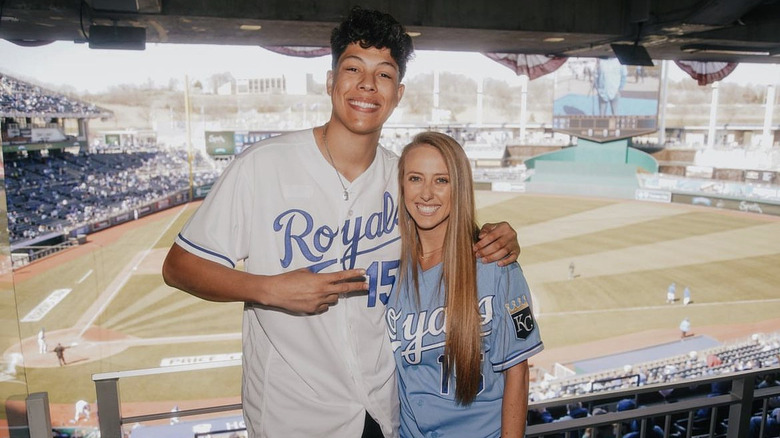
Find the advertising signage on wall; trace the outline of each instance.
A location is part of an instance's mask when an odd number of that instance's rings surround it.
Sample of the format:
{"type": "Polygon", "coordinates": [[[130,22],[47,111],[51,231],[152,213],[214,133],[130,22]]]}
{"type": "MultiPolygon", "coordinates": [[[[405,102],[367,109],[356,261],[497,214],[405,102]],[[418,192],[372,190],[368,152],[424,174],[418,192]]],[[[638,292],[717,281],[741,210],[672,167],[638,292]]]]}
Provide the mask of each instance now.
{"type": "Polygon", "coordinates": [[[206,143],[206,150],[209,156],[231,156],[235,154],[235,146],[234,131],[205,131],[206,143]]]}
{"type": "Polygon", "coordinates": [[[744,212],[764,214],[780,216],[780,205],[773,203],[750,200],[738,199],[730,199],[713,196],[686,194],[678,194],[676,193],[672,195],[672,202],[713,207],[722,209],[735,210],[744,212]]]}
{"type": "Polygon", "coordinates": [[[240,153],[244,149],[255,143],[270,137],[281,134],[281,131],[205,131],[206,152],[211,156],[232,156],[240,153]]]}
{"type": "Polygon", "coordinates": [[[660,66],[624,66],[615,58],[596,59],[572,58],[563,67],[556,71],[556,82],[553,109],[553,130],[597,142],[603,142],[652,133],[658,129],[658,111],[660,83],[660,66]]]}

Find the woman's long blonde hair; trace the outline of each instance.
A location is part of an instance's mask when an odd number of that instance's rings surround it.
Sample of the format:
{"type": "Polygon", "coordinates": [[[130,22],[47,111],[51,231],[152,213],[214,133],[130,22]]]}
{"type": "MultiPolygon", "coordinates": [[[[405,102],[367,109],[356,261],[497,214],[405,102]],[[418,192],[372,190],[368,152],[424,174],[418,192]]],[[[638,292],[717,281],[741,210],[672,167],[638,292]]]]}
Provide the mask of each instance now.
{"type": "Polygon", "coordinates": [[[399,192],[399,225],[401,233],[401,257],[398,280],[407,284],[407,289],[414,291],[416,302],[419,306],[418,260],[422,250],[415,223],[405,207],[403,186],[406,160],[409,151],[421,145],[428,145],[437,149],[444,159],[449,173],[451,190],[451,207],[442,255],[442,274],[439,283],[443,285],[446,321],[445,366],[446,379],[450,378],[454,369],[456,386],[455,400],[465,406],[473,401],[479,389],[481,373],[481,317],[479,313],[476,280],[476,259],[472,248],[478,232],[475,216],[474,191],[470,165],[463,148],[452,138],[439,132],[424,132],[415,136],[411,143],[405,147],[401,155],[398,174],[399,192]]]}

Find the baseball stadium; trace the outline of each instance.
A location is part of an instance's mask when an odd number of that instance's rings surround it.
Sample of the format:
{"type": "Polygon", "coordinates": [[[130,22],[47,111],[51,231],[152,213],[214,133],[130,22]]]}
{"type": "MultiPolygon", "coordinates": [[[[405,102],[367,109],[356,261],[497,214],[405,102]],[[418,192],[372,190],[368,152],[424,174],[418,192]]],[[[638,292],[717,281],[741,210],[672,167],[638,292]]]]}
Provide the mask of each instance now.
{"type": "MultiPolygon", "coordinates": [[[[519,261],[532,289],[534,310],[546,349],[532,359],[531,403],[563,418],[570,398],[587,394],[588,406],[617,404],[609,399],[625,388],[687,381],[777,365],[780,348],[780,301],[775,290],[780,281],[780,223],[770,201],[752,199],[736,200],[704,190],[693,194],[681,191],[661,201],[652,196],[658,183],[648,178],[635,200],[551,192],[548,178],[537,192],[526,170],[513,173],[507,184],[506,169],[481,169],[477,199],[480,222],[508,221],[517,232],[522,249],[519,261]],[[680,321],[689,320],[689,332],[681,334],[680,321]],[[677,284],[677,296],[668,299],[670,284],[677,284]]],[[[241,304],[209,303],[163,284],[161,264],[176,235],[201,201],[174,187],[173,192],[80,230],[65,244],[48,246],[45,232],[35,237],[43,243],[15,245],[5,273],[5,303],[19,320],[6,320],[4,332],[18,331],[19,337],[5,337],[1,387],[5,402],[5,419],[11,437],[24,412],[25,393],[47,393],[53,428],[63,436],[99,436],[96,386],[100,379],[119,379],[123,431],[134,437],[206,436],[197,433],[244,433],[240,412],[241,304]],[[202,413],[216,406],[227,410],[215,417],[202,413]]],[[[155,162],[176,159],[149,152],[92,154],[94,174],[111,175],[111,160],[155,162]]],[[[34,176],[30,158],[6,153],[6,186],[15,189],[21,175],[34,176]]],[[[74,157],[51,154],[49,168],[62,159],[61,175],[71,175],[74,157]]],[[[25,222],[13,216],[12,241],[24,240],[16,225],[25,222]]],[[[204,182],[219,172],[201,164],[204,182]]],[[[583,179],[593,188],[604,182],[583,179]]]]}
{"type": "MultiPolygon", "coordinates": [[[[601,103],[595,84],[606,59],[546,59],[545,75],[555,73],[555,91],[543,91],[551,102],[552,127],[546,123],[488,124],[395,121],[384,126],[381,143],[396,153],[418,132],[433,129],[449,133],[460,142],[473,165],[478,223],[508,222],[516,232],[521,249],[518,261],[531,290],[533,318],[541,333],[545,350],[529,359],[530,383],[526,437],[730,438],[780,437],[780,153],[780,128],[769,118],[760,129],[754,120],[721,129],[717,151],[714,127],[659,125],[660,94],[667,65],[634,70],[618,98],[601,103]],[[739,155],[739,165],[728,160],[739,155]]],[[[247,108],[275,97],[284,103],[287,81],[277,77],[234,80],[215,85],[215,92],[191,97],[186,83],[187,147],[171,147],[162,139],[166,129],[183,131],[184,117],[171,103],[162,111],[171,117],[153,129],[117,129],[123,122],[105,122],[144,113],[128,103],[103,107],[0,72],[3,165],[0,240],[0,329],[0,438],[241,438],[249,436],[241,410],[243,304],[206,301],[165,284],[162,265],[177,236],[236,154],[256,141],[292,130],[278,126],[244,129],[235,116],[228,124],[207,127],[205,110],[211,101],[218,112],[239,99],[247,108]],[[191,146],[190,98],[202,108],[194,151],[191,146]],[[239,82],[248,96],[237,97],[239,82]]],[[[327,93],[319,93],[300,112],[321,123],[327,115],[327,93]]],[[[698,82],[721,80],[729,66],[710,76],[699,74],[698,82]]],[[[773,87],[766,88],[766,113],[776,106],[773,87]]],[[[697,113],[698,103],[677,110],[697,113]]]]}
{"type": "MultiPolygon", "coordinates": [[[[558,366],[588,376],[675,357],[732,345],[753,344],[757,334],[777,356],[780,300],[777,296],[780,223],[774,216],[694,206],[592,198],[503,193],[480,191],[477,198],[480,220],[488,222],[507,219],[517,231],[523,251],[519,261],[534,293],[535,312],[547,348],[530,362],[536,374],[534,387],[541,391],[544,374],[554,374],[558,366]],[[691,287],[691,304],[665,302],[669,283],[691,287]],[[690,337],[681,340],[678,324],[684,317],[693,322],[690,337]]],[[[180,228],[199,203],[195,202],[171,208],[88,236],[87,242],[14,270],[14,288],[18,303],[22,342],[4,346],[4,359],[23,353],[24,365],[1,383],[6,394],[13,393],[15,382],[26,378],[30,392],[48,391],[54,427],[96,426],[96,417],[74,419],[73,406],[80,399],[95,402],[93,374],[236,359],[240,357],[241,305],[209,303],[164,285],[160,274],[161,262],[180,228]],[[46,328],[46,343],[65,345],[66,366],[59,366],[56,354],[38,352],[37,335],[42,326],[46,328]]],[[[121,387],[122,412],[125,416],[239,402],[240,366],[145,377],[121,387]]]]}

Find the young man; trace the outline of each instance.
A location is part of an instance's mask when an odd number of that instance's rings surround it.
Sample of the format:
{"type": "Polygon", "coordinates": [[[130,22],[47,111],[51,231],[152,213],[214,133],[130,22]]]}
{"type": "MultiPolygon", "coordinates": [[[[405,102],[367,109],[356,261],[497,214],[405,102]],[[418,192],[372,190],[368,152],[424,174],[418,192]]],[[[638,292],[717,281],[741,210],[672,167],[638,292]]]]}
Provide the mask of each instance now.
{"type": "MultiPolygon", "coordinates": [[[[243,409],[250,437],[309,436],[324,437],[397,436],[399,416],[394,364],[383,321],[384,307],[398,268],[400,242],[397,227],[397,156],[378,145],[382,126],[403,97],[404,85],[400,83],[413,50],[411,40],[400,24],[387,14],[356,8],[331,35],[333,70],[327,74],[327,89],[333,105],[330,121],[323,126],[275,137],[247,149],[229,166],[204,202],[178,236],[163,265],[163,276],[168,284],[210,301],[245,301],[243,328],[243,409]],[[246,272],[234,269],[238,260],[244,260],[246,272]]],[[[515,232],[505,224],[490,227],[474,250],[486,261],[514,262],[519,252],[515,232]]]]}

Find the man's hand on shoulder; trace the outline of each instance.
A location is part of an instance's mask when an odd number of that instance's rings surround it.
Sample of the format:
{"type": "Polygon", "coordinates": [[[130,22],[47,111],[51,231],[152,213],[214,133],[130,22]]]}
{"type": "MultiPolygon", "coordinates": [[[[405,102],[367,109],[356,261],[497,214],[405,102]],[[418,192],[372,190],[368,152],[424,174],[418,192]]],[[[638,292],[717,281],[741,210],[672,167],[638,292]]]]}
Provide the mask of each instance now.
{"type": "Polygon", "coordinates": [[[498,262],[498,266],[505,266],[515,262],[518,258],[521,250],[520,246],[517,240],[517,232],[506,222],[495,223],[497,224],[490,223],[484,224],[479,233],[479,241],[474,244],[473,250],[475,251],[476,257],[484,263],[498,262]]]}

